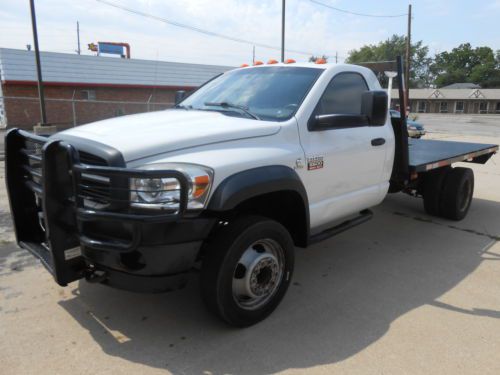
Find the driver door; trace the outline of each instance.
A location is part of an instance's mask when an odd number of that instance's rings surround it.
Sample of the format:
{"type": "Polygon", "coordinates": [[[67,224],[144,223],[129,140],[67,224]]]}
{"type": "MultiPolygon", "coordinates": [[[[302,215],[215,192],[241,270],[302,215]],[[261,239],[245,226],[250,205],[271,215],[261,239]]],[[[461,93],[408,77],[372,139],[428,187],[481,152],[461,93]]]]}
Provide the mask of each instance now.
{"type": "MultiPolygon", "coordinates": [[[[301,175],[309,195],[311,228],[322,226],[380,203],[386,192],[385,184],[382,180],[387,148],[386,135],[387,126],[368,126],[365,122],[353,123],[347,120],[344,126],[338,123],[335,127],[310,130],[307,123],[299,124],[301,142],[306,158],[305,166],[301,175]]],[[[342,72],[333,77],[324,91],[309,121],[317,115],[336,114],[360,115],[362,94],[370,89],[363,76],[357,72],[342,72]]]]}

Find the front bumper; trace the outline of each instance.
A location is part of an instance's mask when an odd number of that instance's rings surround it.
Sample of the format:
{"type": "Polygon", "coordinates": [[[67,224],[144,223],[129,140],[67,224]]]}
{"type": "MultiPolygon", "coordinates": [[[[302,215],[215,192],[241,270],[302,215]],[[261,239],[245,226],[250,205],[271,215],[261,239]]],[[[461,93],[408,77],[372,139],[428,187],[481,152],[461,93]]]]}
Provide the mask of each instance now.
{"type": "Polygon", "coordinates": [[[57,283],[64,286],[70,282],[84,277],[95,280],[92,275],[100,273],[99,281],[109,285],[136,291],[160,291],[174,289],[182,286],[186,279],[186,274],[196,260],[203,240],[208,236],[216,220],[202,215],[191,215],[186,212],[187,203],[188,181],[184,174],[175,170],[160,171],[127,169],[121,157],[99,165],[86,164],[79,161],[84,151],[63,140],[49,140],[21,130],[13,129],[6,134],[6,180],[11,208],[18,244],[38,257],[54,277],[57,283]],[[177,210],[166,212],[139,212],[130,208],[129,187],[131,178],[160,178],[164,177],[175,178],[180,182],[180,202],[177,210]]]}

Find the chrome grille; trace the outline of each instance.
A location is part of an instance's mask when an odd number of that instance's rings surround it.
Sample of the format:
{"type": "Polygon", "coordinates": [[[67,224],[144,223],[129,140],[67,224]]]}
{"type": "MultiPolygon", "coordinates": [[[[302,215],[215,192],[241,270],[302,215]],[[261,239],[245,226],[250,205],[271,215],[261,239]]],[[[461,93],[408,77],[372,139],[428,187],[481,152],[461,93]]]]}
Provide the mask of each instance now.
{"type": "MultiPolygon", "coordinates": [[[[25,139],[25,144],[21,151],[26,156],[26,160],[22,167],[24,172],[24,177],[27,185],[40,199],[42,194],[42,186],[43,182],[42,169],[42,149],[44,142],[33,139],[25,139]]],[[[111,200],[110,179],[102,176],[89,174],[82,174],[78,194],[85,201],[87,206],[94,208],[102,208],[109,204],[111,200]]],[[[82,151],[78,151],[80,163],[95,166],[109,166],[104,158],[82,151]]]]}
{"type": "MultiPolygon", "coordinates": [[[[94,208],[102,208],[108,205],[111,200],[111,194],[110,179],[107,177],[91,174],[83,173],[81,176],[79,190],[79,196],[83,199],[86,206],[94,208]]],[[[98,156],[82,151],[78,151],[80,162],[84,164],[96,166],[108,166],[106,160],[98,156]]]]}
{"type": "Polygon", "coordinates": [[[84,151],[78,151],[79,157],[81,163],[86,164],[98,166],[108,166],[108,164],[105,159],[95,155],[88,153],[84,151]]]}
{"type": "Polygon", "coordinates": [[[42,149],[44,142],[40,140],[30,139],[25,139],[24,146],[20,152],[26,156],[26,162],[22,166],[24,173],[25,182],[28,187],[38,195],[41,195],[42,189],[42,149]]]}

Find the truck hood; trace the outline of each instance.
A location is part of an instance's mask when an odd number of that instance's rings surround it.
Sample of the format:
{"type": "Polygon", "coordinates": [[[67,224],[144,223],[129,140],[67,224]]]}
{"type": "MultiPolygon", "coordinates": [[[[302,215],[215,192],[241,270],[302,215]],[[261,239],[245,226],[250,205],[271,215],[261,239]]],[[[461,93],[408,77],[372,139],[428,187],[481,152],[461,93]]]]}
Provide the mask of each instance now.
{"type": "Polygon", "coordinates": [[[229,116],[216,111],[180,110],[167,110],[127,116],[100,121],[61,132],[54,135],[52,139],[61,139],[77,137],[102,143],[114,148],[121,152],[126,162],[169,152],[216,143],[247,138],[267,136],[277,133],[280,129],[279,123],[229,116]]]}

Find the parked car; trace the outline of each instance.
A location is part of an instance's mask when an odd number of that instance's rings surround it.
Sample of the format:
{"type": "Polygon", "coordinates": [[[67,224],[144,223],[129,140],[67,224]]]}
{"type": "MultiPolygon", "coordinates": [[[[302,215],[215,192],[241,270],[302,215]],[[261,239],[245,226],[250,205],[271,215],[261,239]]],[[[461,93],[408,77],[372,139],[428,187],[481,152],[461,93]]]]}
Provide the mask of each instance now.
{"type": "MultiPolygon", "coordinates": [[[[408,135],[412,138],[421,138],[424,134],[425,136],[426,132],[423,125],[409,118],[407,119],[407,123],[408,135]]],[[[391,117],[394,118],[400,118],[400,112],[396,110],[390,110],[391,117]]]]}

